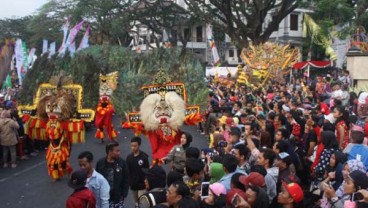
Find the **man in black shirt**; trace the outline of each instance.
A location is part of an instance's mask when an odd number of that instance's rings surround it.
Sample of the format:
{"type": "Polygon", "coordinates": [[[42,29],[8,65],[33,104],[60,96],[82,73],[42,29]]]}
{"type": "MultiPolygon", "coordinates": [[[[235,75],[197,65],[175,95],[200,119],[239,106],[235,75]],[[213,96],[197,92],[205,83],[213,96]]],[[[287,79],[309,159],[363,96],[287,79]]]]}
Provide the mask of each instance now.
{"type": "Polygon", "coordinates": [[[106,152],[107,156],[99,160],[96,165],[96,171],[103,175],[109,183],[110,187],[110,201],[109,199],[110,208],[124,208],[124,199],[127,197],[129,189],[129,174],[128,167],[126,163],[120,156],[120,150],[119,143],[115,142],[106,145],[106,152]]]}
{"type": "Polygon", "coordinates": [[[148,155],[144,152],[140,150],[141,141],[141,137],[133,137],[131,140],[130,148],[131,148],[132,153],[128,155],[126,160],[128,167],[130,175],[130,185],[136,205],[137,208],[138,204],[138,198],[145,193],[145,184],[144,182],[145,176],[142,170],[144,168],[148,169],[149,167],[148,155]]]}

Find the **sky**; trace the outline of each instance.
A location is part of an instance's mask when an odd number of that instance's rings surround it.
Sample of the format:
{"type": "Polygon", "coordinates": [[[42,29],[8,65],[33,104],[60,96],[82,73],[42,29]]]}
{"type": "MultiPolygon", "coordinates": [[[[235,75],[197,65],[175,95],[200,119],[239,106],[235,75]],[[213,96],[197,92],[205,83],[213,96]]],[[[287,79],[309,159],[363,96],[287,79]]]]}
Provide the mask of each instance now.
{"type": "Polygon", "coordinates": [[[14,17],[12,16],[21,17],[35,13],[38,8],[39,8],[49,0],[0,0],[0,19],[6,18],[10,18],[14,17]]]}

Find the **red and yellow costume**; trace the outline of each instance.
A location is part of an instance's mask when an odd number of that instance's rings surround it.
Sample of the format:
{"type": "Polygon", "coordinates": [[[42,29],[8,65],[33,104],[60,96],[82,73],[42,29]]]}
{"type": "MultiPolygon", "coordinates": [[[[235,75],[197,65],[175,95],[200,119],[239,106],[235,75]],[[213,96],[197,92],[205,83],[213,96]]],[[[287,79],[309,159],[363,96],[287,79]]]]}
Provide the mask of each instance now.
{"type": "Polygon", "coordinates": [[[35,97],[33,105],[18,106],[19,113],[25,123],[25,134],[32,139],[49,141],[49,145],[46,154],[48,173],[55,182],[66,174],[69,174],[73,171],[69,161],[70,153],[70,148],[72,143],[84,143],[85,137],[84,121],[92,122],[94,115],[94,111],[90,109],[82,109],[81,103],[83,90],[80,85],[63,83],[59,86],[60,80],[67,80],[62,76],[51,78],[50,84],[41,84],[38,89],[35,97]]]}
{"type": "Polygon", "coordinates": [[[100,99],[97,108],[95,121],[95,125],[97,129],[95,137],[103,141],[105,136],[104,133],[104,129],[106,129],[107,135],[110,141],[113,141],[117,137],[117,133],[114,127],[112,120],[113,115],[115,112],[114,107],[111,102],[111,99],[113,92],[117,87],[118,76],[118,72],[113,72],[106,75],[100,74],[99,81],[100,85],[99,92],[100,99]]]}
{"type": "Polygon", "coordinates": [[[68,141],[60,122],[54,117],[49,119],[46,126],[46,136],[49,140],[49,146],[46,153],[46,158],[48,170],[48,174],[53,178],[51,179],[57,179],[63,177],[65,173],[69,174],[73,171],[69,161],[70,151],[70,142],[68,141]]]}
{"type": "Polygon", "coordinates": [[[100,139],[104,139],[104,128],[106,129],[108,137],[110,141],[114,141],[112,140],[117,137],[117,133],[115,129],[114,128],[112,121],[112,117],[115,112],[114,108],[110,101],[105,97],[102,100],[101,98],[97,108],[95,120],[95,125],[97,129],[97,131],[95,135],[96,138],[100,139]]]}

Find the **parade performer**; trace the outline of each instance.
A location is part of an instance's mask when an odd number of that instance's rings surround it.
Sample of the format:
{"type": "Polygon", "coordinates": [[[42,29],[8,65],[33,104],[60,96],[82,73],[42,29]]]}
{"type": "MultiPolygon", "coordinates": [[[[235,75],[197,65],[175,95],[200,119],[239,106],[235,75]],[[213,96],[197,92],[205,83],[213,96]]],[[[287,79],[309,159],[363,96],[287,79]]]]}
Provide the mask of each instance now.
{"type": "Polygon", "coordinates": [[[99,78],[100,82],[99,95],[100,97],[96,113],[95,124],[97,131],[95,137],[103,142],[104,140],[104,129],[106,129],[107,135],[110,141],[117,137],[117,133],[113,126],[112,117],[115,112],[114,107],[111,102],[111,97],[114,90],[116,89],[117,85],[118,76],[118,72],[113,72],[106,75],[100,74],[99,78]]]}
{"type": "Polygon", "coordinates": [[[131,113],[128,117],[129,121],[123,124],[123,128],[134,128],[136,135],[142,132],[146,134],[150,142],[154,161],[158,161],[167,156],[172,147],[180,143],[180,138],[182,134],[180,127],[184,124],[195,125],[202,120],[198,106],[186,107],[186,95],[184,83],[173,83],[167,75],[166,77],[161,69],[155,77],[155,83],[152,85],[143,87],[145,97],[140,106],[140,113],[131,113]]]}
{"type": "Polygon", "coordinates": [[[40,140],[49,141],[49,145],[46,154],[48,173],[54,181],[58,180],[66,174],[69,174],[73,171],[69,161],[71,146],[72,143],[83,143],[85,138],[84,125],[84,121],[91,121],[94,116],[94,111],[89,109],[81,109],[82,89],[80,85],[71,84],[71,78],[63,75],[59,75],[50,79],[50,84],[41,84],[38,89],[33,105],[19,106],[19,113],[25,122],[25,132],[30,138],[40,140]]]}

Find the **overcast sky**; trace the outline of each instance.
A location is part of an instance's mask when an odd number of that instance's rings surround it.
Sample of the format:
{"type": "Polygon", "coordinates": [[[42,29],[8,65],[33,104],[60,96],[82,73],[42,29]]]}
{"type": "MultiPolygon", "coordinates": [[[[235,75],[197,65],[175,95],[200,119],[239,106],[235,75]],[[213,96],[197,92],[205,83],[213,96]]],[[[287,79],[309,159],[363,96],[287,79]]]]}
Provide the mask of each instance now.
{"type": "Polygon", "coordinates": [[[49,0],[0,0],[0,18],[12,18],[13,16],[20,17],[33,14],[33,13],[45,3],[49,0]]]}

